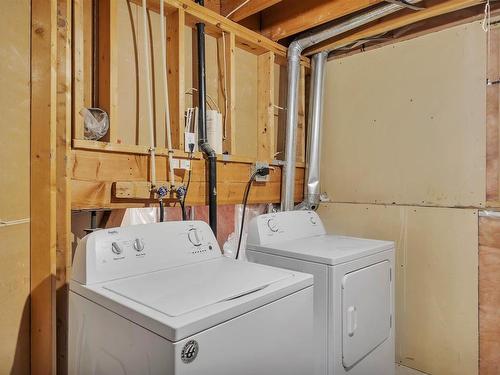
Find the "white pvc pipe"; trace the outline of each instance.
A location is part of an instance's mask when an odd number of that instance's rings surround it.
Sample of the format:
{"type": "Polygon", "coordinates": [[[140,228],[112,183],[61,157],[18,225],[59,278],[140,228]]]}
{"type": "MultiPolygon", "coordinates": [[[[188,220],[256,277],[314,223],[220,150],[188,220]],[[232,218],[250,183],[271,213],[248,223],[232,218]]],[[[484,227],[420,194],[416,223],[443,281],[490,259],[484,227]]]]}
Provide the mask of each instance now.
{"type": "Polygon", "coordinates": [[[153,190],[156,186],[156,176],[155,153],[154,130],[153,110],[152,87],[152,80],[150,68],[150,57],[149,53],[150,45],[148,35],[148,33],[147,0],[142,0],[143,16],[143,29],[144,37],[143,39],[145,60],[146,78],[146,82],[148,105],[148,121],[150,133],[150,148],[151,170],[151,187],[153,190]]]}
{"type": "Polygon", "coordinates": [[[171,126],[169,106],[168,86],[167,73],[166,41],[165,34],[164,9],[164,1],[160,0],[161,4],[160,9],[160,18],[162,54],[162,64],[163,62],[162,72],[165,95],[165,117],[167,137],[168,160],[169,166],[169,177],[170,187],[174,189],[174,179],[173,156],[171,126]]]}

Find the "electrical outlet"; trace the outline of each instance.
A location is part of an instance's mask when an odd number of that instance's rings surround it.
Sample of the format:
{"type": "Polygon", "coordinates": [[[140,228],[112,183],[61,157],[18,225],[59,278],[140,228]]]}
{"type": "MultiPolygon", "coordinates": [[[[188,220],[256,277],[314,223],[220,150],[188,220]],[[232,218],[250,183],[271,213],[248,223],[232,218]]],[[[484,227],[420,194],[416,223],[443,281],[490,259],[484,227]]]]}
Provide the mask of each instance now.
{"type": "MultiPolygon", "coordinates": [[[[253,174],[257,169],[265,167],[269,167],[269,163],[265,162],[256,162],[256,163],[252,165],[252,169],[251,173],[253,174]]],[[[255,181],[258,182],[268,182],[269,180],[269,175],[263,176],[256,175],[255,177],[255,181]]]]}

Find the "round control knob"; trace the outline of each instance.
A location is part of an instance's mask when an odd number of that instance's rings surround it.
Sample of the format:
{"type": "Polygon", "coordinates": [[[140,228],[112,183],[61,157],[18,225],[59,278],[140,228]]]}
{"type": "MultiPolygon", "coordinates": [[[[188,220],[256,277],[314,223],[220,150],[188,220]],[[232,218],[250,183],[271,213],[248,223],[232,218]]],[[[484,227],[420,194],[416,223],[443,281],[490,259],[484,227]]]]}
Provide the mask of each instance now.
{"type": "Polygon", "coordinates": [[[133,246],[136,251],[140,252],[144,250],[144,242],[140,239],[138,238],[134,240],[133,246]]]}
{"type": "Polygon", "coordinates": [[[273,232],[277,232],[279,228],[278,225],[278,224],[275,219],[271,218],[269,220],[268,218],[267,224],[268,228],[273,232]]]}
{"type": "Polygon", "coordinates": [[[201,236],[197,228],[191,228],[188,232],[188,238],[191,243],[195,246],[200,246],[201,244],[201,236]]]}
{"type": "Polygon", "coordinates": [[[123,250],[117,242],[112,242],[112,251],[113,253],[118,255],[122,253],[123,251],[123,250]]]}
{"type": "Polygon", "coordinates": [[[309,220],[310,220],[311,224],[313,224],[313,225],[317,224],[316,218],[313,216],[311,216],[309,220]]]}

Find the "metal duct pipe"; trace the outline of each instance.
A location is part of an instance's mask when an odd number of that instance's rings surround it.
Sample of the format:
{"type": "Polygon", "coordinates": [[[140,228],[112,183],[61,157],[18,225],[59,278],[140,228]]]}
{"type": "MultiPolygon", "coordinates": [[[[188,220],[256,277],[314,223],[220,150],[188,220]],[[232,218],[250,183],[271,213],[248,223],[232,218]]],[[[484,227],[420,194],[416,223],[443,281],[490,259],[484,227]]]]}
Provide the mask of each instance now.
{"type": "MultiPolygon", "coordinates": [[[[216,161],[217,159],[215,151],[210,145],[207,140],[206,117],[206,82],[205,59],[205,23],[196,23],[197,32],[198,56],[198,79],[199,83],[198,94],[199,109],[198,114],[198,145],[204,156],[207,161],[208,187],[209,209],[209,224],[215,236],[217,236],[217,200],[216,177],[216,161]]],[[[203,6],[204,0],[197,0],[197,3],[203,6]]]]}
{"type": "Polygon", "coordinates": [[[293,41],[288,48],[288,87],[286,125],[285,162],[283,168],[281,200],[281,208],[283,211],[292,210],[294,207],[294,189],[296,154],[296,141],[298,110],[298,84],[300,76],[300,57],[302,52],[307,48],[331,38],[364,25],[395,12],[406,7],[405,3],[414,4],[421,0],[407,0],[400,4],[393,3],[380,7],[337,24],[333,22],[327,24],[293,41]]]}
{"type": "Polygon", "coordinates": [[[314,55],[312,58],[311,68],[310,95],[308,117],[308,123],[306,169],[306,178],[304,188],[304,200],[296,207],[297,209],[314,210],[318,208],[320,197],[320,176],[321,130],[323,110],[324,85],[325,67],[328,55],[327,50],[314,55]]]}

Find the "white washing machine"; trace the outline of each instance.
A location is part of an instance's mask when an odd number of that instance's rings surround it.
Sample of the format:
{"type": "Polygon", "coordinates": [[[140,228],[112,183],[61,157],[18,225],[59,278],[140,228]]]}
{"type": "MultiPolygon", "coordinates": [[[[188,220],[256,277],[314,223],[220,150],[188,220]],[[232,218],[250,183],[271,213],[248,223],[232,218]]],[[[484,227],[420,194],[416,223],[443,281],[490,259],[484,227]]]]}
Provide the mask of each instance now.
{"type": "Polygon", "coordinates": [[[223,257],[210,228],[202,221],[149,224],[101,230],[88,235],[78,244],[73,265],[73,275],[70,287],[69,326],[69,373],[90,375],[151,374],[173,375],[204,374],[293,374],[302,375],[310,373],[312,368],[313,280],[311,275],[277,268],[233,260],[223,257]]]}
{"type": "Polygon", "coordinates": [[[258,216],[249,223],[247,257],[250,261],[313,274],[314,278],[314,297],[315,325],[314,329],[315,373],[323,375],[393,375],[395,370],[394,317],[394,246],[394,242],[371,240],[326,234],[324,227],[318,215],[312,211],[289,211],[258,216]]]}

